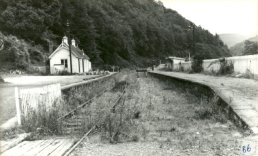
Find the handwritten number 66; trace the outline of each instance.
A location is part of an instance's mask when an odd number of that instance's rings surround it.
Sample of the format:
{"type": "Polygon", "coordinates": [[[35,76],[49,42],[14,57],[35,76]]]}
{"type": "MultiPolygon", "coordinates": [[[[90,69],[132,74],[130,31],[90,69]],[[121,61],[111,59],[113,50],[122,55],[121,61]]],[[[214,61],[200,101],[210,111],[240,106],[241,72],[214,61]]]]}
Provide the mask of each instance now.
{"type": "Polygon", "coordinates": [[[251,150],[251,148],[249,144],[246,146],[242,146],[242,149],[243,153],[250,152],[251,150]]]}

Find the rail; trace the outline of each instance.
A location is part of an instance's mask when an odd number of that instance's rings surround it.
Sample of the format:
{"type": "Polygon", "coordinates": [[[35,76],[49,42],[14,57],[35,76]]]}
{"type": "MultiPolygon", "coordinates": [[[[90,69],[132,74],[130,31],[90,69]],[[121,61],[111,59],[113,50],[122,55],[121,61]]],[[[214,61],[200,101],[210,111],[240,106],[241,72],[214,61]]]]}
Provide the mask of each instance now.
{"type": "MultiPolygon", "coordinates": [[[[63,156],[69,156],[76,148],[76,146],[77,148],[79,144],[80,145],[82,141],[88,137],[88,136],[97,126],[98,125],[94,124],[89,131],[84,134],[76,144],[73,144],[75,145],[71,147],[63,156]]],[[[125,95],[126,91],[128,85],[126,85],[122,92],[122,93],[116,100],[114,104],[111,108],[111,109],[109,110],[113,112],[117,106],[124,95],[125,95]]],[[[84,105],[88,103],[90,101],[94,99],[93,97],[92,99],[91,99],[80,105],[80,109],[82,106],[83,105],[84,105]]],[[[107,92],[105,91],[107,90],[103,91],[104,92],[107,92]]],[[[103,92],[102,94],[100,95],[104,94],[103,92]]]]}

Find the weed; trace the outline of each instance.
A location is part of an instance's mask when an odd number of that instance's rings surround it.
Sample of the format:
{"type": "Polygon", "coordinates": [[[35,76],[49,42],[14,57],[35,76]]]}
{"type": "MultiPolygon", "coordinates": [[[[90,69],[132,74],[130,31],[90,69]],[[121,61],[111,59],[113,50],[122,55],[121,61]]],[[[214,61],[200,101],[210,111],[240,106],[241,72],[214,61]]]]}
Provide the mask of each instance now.
{"type": "Polygon", "coordinates": [[[140,140],[138,135],[133,135],[132,138],[133,143],[134,142],[138,142],[140,140]]]}
{"type": "Polygon", "coordinates": [[[255,77],[255,75],[248,69],[246,69],[246,71],[242,76],[243,78],[254,79],[255,77]]]}
{"type": "Polygon", "coordinates": [[[139,119],[140,118],[140,114],[141,112],[140,111],[136,111],[134,114],[134,119],[139,119]]]}
{"type": "MultiPolygon", "coordinates": [[[[34,132],[40,130],[38,129],[43,129],[49,131],[47,132],[51,132],[47,134],[59,134],[60,132],[60,128],[57,120],[60,114],[59,112],[60,112],[59,104],[53,104],[56,106],[52,107],[52,109],[47,111],[45,107],[41,107],[45,104],[39,104],[38,110],[35,110],[31,108],[28,108],[28,113],[25,118],[24,116],[22,119],[22,128],[27,132],[34,132]]],[[[55,103],[59,103],[59,101],[55,101],[55,103]]]]}

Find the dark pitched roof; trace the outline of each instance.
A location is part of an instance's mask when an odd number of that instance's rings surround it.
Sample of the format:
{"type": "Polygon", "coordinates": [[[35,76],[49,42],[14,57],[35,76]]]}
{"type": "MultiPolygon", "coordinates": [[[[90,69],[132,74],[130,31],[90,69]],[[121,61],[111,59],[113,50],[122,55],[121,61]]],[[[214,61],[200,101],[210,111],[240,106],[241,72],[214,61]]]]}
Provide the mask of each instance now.
{"type": "MultiPolygon", "coordinates": [[[[79,49],[79,48],[72,45],[71,48],[73,54],[78,58],[83,58],[89,60],[91,59],[84,53],[84,51],[79,49]]],[[[62,42],[58,48],[52,53],[50,54],[49,58],[50,58],[61,48],[65,48],[67,50],[69,50],[69,48],[68,44],[64,43],[66,42],[62,42]]]]}
{"type": "MultiPolygon", "coordinates": [[[[71,48],[72,52],[74,52],[78,57],[88,59],[89,61],[89,57],[81,50],[79,48],[72,45],[71,48]],[[84,55],[83,56],[83,54],[84,54],[84,55]]],[[[67,46],[68,46],[68,45],[67,44],[67,46]]]]}

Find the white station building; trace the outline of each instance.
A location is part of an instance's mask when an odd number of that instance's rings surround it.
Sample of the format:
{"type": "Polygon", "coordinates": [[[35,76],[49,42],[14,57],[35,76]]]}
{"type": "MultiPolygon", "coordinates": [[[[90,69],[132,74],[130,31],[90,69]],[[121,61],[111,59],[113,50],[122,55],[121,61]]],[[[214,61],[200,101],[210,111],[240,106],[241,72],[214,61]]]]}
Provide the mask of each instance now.
{"type": "MultiPolygon", "coordinates": [[[[64,71],[71,73],[71,68],[70,57],[68,41],[68,37],[64,36],[62,42],[56,50],[49,56],[50,64],[50,73],[53,74],[57,74],[64,71]]],[[[72,62],[72,73],[82,73],[87,72],[91,70],[91,63],[89,57],[85,54],[83,50],[80,50],[76,43],[74,39],[72,39],[71,42],[72,62]]]]}

